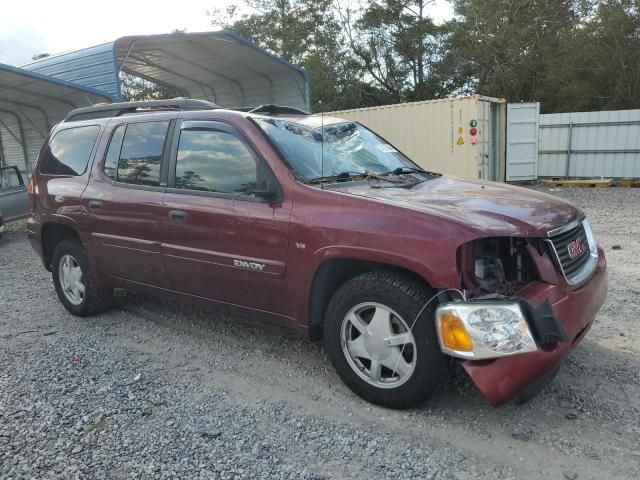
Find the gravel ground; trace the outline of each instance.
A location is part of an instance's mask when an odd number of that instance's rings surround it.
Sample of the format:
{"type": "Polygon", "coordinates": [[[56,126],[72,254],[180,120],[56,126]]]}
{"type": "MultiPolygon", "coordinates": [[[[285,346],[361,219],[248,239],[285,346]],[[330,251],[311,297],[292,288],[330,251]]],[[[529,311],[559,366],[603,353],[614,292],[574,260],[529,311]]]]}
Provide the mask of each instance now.
{"type": "Polygon", "coordinates": [[[552,190],[585,209],[608,256],[611,284],[607,302],[587,337],[566,362],[555,382],[528,405],[491,409],[462,373],[451,379],[424,407],[405,412],[387,410],[363,402],[342,384],[318,344],[307,344],[290,332],[138,294],[121,294],[113,311],[85,320],[70,316],[56,298],[49,273],[44,270],[26,240],[23,222],[11,224],[0,247],[0,478],[390,478],[421,478],[444,479],[507,478],[595,479],[640,477],[640,307],[640,189],[610,189],[552,190]]]}

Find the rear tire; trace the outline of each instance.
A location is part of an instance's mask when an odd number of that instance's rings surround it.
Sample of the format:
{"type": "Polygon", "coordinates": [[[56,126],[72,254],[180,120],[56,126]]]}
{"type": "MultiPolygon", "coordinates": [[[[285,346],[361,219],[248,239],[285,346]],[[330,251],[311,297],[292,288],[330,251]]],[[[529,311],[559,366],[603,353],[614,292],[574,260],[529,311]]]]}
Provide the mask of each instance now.
{"type": "Polygon", "coordinates": [[[52,276],[57,295],[62,303],[69,312],[77,316],[89,316],[102,312],[110,307],[113,297],[113,289],[99,289],[95,284],[84,249],[79,241],[74,239],[67,239],[58,244],[54,250],[53,255],[52,276]]]}
{"type": "Polygon", "coordinates": [[[335,292],[327,308],[324,324],[324,338],[325,348],[336,370],[345,383],[358,395],[370,402],[390,408],[404,409],[421,405],[437,388],[447,365],[445,357],[440,350],[435,329],[434,315],[436,304],[435,300],[426,307],[415,322],[416,316],[435,292],[420,282],[406,275],[393,272],[376,271],[363,274],[348,281],[335,292]]]}

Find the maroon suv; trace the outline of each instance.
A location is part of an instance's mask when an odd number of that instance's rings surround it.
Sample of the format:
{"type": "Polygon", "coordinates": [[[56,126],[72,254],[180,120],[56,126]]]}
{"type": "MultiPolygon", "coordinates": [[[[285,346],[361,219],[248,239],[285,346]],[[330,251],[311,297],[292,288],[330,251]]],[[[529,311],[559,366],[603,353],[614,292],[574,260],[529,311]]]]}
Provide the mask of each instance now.
{"type": "Polygon", "coordinates": [[[379,136],[359,124],[344,119],[313,116],[291,108],[268,105],[248,111],[225,110],[207,102],[176,100],[105,105],[75,110],[49,134],[29,187],[33,215],[28,237],[52,276],[60,300],[73,315],[93,315],[109,306],[114,288],[143,290],[222,307],[238,315],[297,328],[307,339],[322,339],[336,370],[352,390],[371,402],[403,409],[420,403],[432,393],[452,362],[459,362],[492,405],[530,397],[552,378],[562,361],[587,332],[606,296],[605,258],[582,211],[555,197],[504,184],[457,179],[423,170],[379,136]]]}

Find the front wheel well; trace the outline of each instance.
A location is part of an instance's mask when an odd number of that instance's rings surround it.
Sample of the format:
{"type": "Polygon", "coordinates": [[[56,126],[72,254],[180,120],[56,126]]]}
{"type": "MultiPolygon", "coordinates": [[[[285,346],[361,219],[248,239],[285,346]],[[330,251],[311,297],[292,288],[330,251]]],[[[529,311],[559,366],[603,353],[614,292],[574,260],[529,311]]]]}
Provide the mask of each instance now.
{"type": "Polygon", "coordinates": [[[62,223],[52,222],[48,222],[43,225],[42,230],[42,249],[44,262],[48,270],[51,271],[52,267],[53,253],[57,245],[63,241],[69,239],[77,239],[79,242],[79,237],[76,231],[71,227],[62,223]]]}
{"type": "Polygon", "coordinates": [[[323,339],[323,322],[326,309],[331,298],[338,288],[351,279],[361,274],[372,271],[392,271],[402,273],[422,283],[428,284],[425,279],[411,270],[395,265],[356,259],[334,259],[323,262],[315,273],[311,288],[309,303],[309,336],[312,341],[323,339]]]}

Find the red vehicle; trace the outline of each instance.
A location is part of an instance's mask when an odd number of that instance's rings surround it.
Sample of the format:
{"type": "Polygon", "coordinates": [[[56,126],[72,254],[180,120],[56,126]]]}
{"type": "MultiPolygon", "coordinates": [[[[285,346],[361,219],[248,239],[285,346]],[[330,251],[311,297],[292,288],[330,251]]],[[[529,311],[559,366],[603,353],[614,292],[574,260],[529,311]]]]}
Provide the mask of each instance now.
{"type": "Polygon", "coordinates": [[[349,388],[369,401],[394,408],[409,408],[427,399],[454,360],[459,362],[494,407],[514,398],[525,399],[538,392],[588,330],[604,300],[607,287],[604,256],[582,211],[552,196],[509,185],[452,178],[423,170],[391,145],[361,125],[344,119],[313,116],[291,108],[268,105],[249,111],[224,110],[204,101],[177,100],[105,105],[72,111],[49,135],[29,186],[33,216],[29,224],[29,239],[52,275],[59,299],[71,313],[85,317],[107,308],[115,288],[143,290],[222,307],[239,315],[293,327],[312,340],[322,339],[336,369],[349,388]]]}

